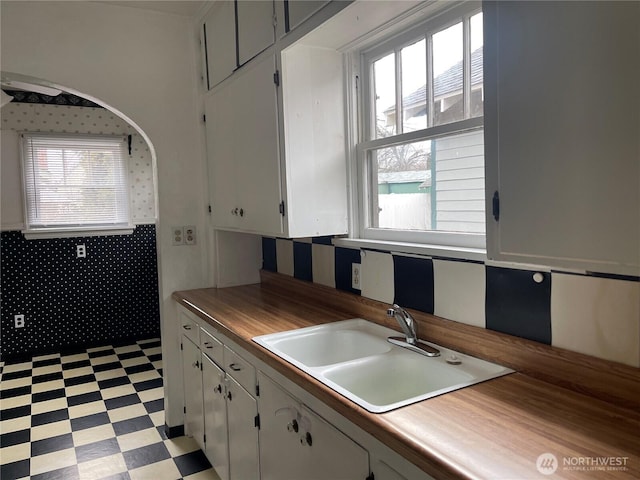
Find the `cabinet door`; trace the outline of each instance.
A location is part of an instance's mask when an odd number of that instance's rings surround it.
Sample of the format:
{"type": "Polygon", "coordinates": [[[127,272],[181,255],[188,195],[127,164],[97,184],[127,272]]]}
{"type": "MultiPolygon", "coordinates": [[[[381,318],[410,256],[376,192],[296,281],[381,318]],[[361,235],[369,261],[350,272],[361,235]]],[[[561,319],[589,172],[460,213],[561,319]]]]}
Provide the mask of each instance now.
{"type": "Polygon", "coordinates": [[[239,217],[234,213],[238,207],[238,196],[239,180],[236,176],[235,137],[238,133],[235,129],[236,125],[235,121],[236,107],[234,100],[230,94],[231,85],[226,85],[211,94],[205,101],[206,120],[206,132],[209,184],[209,198],[211,209],[213,225],[220,228],[237,228],[239,217]]]}
{"type": "Polygon", "coordinates": [[[233,0],[220,0],[215,3],[203,24],[204,44],[207,75],[207,83],[209,90],[232,74],[237,65],[236,51],[235,8],[233,0]]]}
{"type": "Polygon", "coordinates": [[[262,480],[295,480],[304,478],[306,480],[344,480],[363,479],[369,476],[369,459],[368,452],[308,408],[301,404],[269,378],[259,373],[260,393],[260,413],[261,417],[260,446],[262,480]]]}
{"type": "Polygon", "coordinates": [[[211,360],[204,354],[202,358],[203,366],[202,375],[203,379],[204,421],[206,440],[206,456],[214,467],[221,480],[229,480],[229,459],[228,448],[226,394],[225,379],[225,373],[211,360]]]}
{"type": "Polygon", "coordinates": [[[303,405],[301,411],[302,418],[300,429],[300,445],[302,449],[310,452],[311,462],[305,469],[303,478],[310,480],[322,480],[327,479],[342,480],[363,479],[369,476],[369,461],[368,452],[344,434],[303,405]]]}
{"type": "Polygon", "coordinates": [[[182,340],[183,352],[182,350],[185,400],[185,433],[195,439],[200,448],[204,450],[204,428],[202,378],[200,350],[189,338],[183,335],[182,340]]]}
{"type": "Polygon", "coordinates": [[[295,28],[329,2],[328,0],[289,0],[285,6],[288,10],[287,19],[288,19],[287,32],[295,28]]]}
{"type": "Polygon", "coordinates": [[[256,423],[256,418],[258,414],[256,400],[231,378],[227,377],[228,382],[227,397],[227,404],[230,470],[230,476],[234,479],[260,479],[259,451],[258,442],[258,429],[256,423]]]}
{"type": "Polygon", "coordinates": [[[262,480],[295,480],[306,478],[303,474],[305,467],[310,461],[308,449],[301,449],[298,434],[300,428],[298,423],[300,406],[297,401],[293,398],[270,379],[259,372],[258,375],[260,388],[259,407],[261,424],[260,433],[260,459],[262,480]]]}
{"type": "Polygon", "coordinates": [[[240,205],[244,213],[241,219],[242,229],[249,232],[282,234],[282,217],[279,210],[281,198],[280,168],[277,115],[276,87],[274,83],[274,73],[276,69],[274,56],[267,56],[255,65],[249,63],[247,72],[242,72],[233,84],[234,96],[236,100],[236,150],[238,186],[241,190],[240,205]]]}
{"type": "Polygon", "coordinates": [[[281,234],[283,230],[282,219],[279,209],[281,194],[276,92],[273,76],[275,71],[275,56],[269,56],[250,63],[235,74],[231,80],[213,93],[206,101],[207,121],[207,152],[209,164],[210,186],[214,225],[219,228],[266,234],[281,234]]]}
{"type": "Polygon", "coordinates": [[[245,0],[237,2],[238,47],[238,62],[241,66],[274,43],[274,26],[273,22],[274,10],[273,1],[259,0],[245,0]]]}
{"type": "Polygon", "coordinates": [[[485,5],[485,122],[488,208],[487,245],[489,258],[615,273],[639,275],[640,270],[640,169],[638,142],[640,127],[640,4],[635,2],[490,2],[485,5]],[[494,191],[499,192],[499,221],[490,214],[494,191]]]}

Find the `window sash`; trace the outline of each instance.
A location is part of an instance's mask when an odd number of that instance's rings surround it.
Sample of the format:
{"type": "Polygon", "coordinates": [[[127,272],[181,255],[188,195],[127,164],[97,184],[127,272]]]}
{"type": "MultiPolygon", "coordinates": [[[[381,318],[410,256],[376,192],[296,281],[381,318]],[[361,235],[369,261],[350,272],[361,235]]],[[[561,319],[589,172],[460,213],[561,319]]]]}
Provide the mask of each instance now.
{"type": "Polygon", "coordinates": [[[31,231],[78,228],[82,230],[97,229],[125,228],[131,226],[128,192],[128,176],[125,145],[127,137],[117,136],[76,135],[24,132],[22,146],[23,172],[25,191],[25,204],[26,230],[31,231]]]}
{"type": "Polygon", "coordinates": [[[359,238],[395,242],[442,245],[461,248],[466,247],[485,249],[485,234],[428,230],[406,230],[383,228],[376,228],[372,216],[378,186],[371,183],[372,174],[369,164],[369,159],[373,151],[385,148],[462,133],[483,128],[484,120],[482,116],[472,118],[471,106],[471,59],[470,18],[481,12],[480,4],[475,4],[450,9],[406,32],[387,41],[382,42],[360,54],[361,69],[363,78],[360,102],[364,121],[361,140],[355,148],[357,178],[354,183],[358,192],[357,206],[354,212],[354,225],[359,228],[359,238]],[[432,37],[436,34],[462,21],[463,49],[463,91],[464,119],[444,124],[434,125],[433,62],[432,37]],[[422,39],[426,40],[426,97],[428,114],[427,119],[427,128],[420,130],[403,133],[402,110],[402,96],[408,93],[401,91],[401,52],[403,48],[422,39]],[[396,55],[395,69],[396,80],[395,125],[397,134],[375,139],[376,119],[373,67],[374,63],[392,52],[396,55]]]}

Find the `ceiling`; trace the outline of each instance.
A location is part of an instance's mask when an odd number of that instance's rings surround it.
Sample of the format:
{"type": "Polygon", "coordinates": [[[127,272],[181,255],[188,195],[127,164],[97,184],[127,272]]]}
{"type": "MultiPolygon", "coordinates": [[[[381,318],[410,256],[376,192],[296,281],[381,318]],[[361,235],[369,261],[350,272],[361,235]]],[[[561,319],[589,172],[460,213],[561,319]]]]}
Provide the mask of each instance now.
{"type": "Polygon", "coordinates": [[[129,7],[149,10],[166,13],[174,14],[191,17],[196,15],[207,1],[197,0],[181,0],[169,1],[159,0],[160,1],[144,0],[140,1],[134,0],[128,1],[101,1],[100,3],[110,4],[129,7]]]}

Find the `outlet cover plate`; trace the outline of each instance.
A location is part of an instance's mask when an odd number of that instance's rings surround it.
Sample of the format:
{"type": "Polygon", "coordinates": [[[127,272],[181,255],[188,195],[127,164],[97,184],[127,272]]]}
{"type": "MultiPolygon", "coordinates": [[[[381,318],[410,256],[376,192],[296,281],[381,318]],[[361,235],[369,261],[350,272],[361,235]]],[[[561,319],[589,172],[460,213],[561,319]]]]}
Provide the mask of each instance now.
{"type": "Polygon", "coordinates": [[[361,290],[361,264],[359,263],[352,263],[352,288],[354,289],[361,290]]]}

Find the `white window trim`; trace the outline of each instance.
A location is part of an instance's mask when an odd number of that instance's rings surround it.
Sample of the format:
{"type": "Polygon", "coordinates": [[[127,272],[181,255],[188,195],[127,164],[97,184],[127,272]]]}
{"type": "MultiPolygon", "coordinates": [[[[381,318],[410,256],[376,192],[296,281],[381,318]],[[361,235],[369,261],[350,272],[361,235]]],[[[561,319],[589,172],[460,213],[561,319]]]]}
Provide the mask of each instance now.
{"type": "MultiPolygon", "coordinates": [[[[110,225],[106,223],[91,225],[63,226],[41,227],[31,227],[28,217],[28,208],[25,164],[24,141],[21,140],[20,152],[21,156],[20,166],[22,171],[22,182],[24,217],[24,227],[21,232],[27,240],[60,238],[86,237],[97,236],[122,235],[129,235],[133,233],[135,226],[132,222],[131,201],[129,189],[129,182],[128,167],[124,173],[128,220],[126,224],[120,223],[110,225]]],[[[24,131],[19,133],[20,136],[24,135],[35,136],[39,135],[78,138],[94,138],[98,137],[125,138],[121,135],[74,134],[55,132],[36,132],[24,131]]],[[[123,152],[123,156],[126,165],[126,154],[123,152]]]]}
{"type": "Polygon", "coordinates": [[[486,260],[486,234],[428,231],[408,231],[372,228],[367,226],[369,215],[369,197],[366,164],[367,153],[377,148],[421,140],[426,140],[447,134],[460,133],[484,127],[484,117],[474,117],[450,124],[432,126],[423,130],[395,135],[392,142],[385,138],[368,140],[366,135],[370,127],[370,110],[365,107],[369,93],[369,85],[364,85],[362,69],[366,68],[364,57],[372,58],[389,51],[389,44],[408,44],[417,37],[416,32],[429,30],[435,33],[454,23],[462,17],[469,17],[481,11],[481,4],[477,2],[468,2],[449,9],[426,21],[422,18],[418,25],[401,34],[382,42],[378,40],[373,48],[360,47],[346,55],[346,78],[348,124],[347,139],[349,143],[348,154],[348,167],[350,191],[350,221],[349,238],[334,238],[334,245],[350,248],[374,248],[407,253],[482,261],[486,260]]]}

